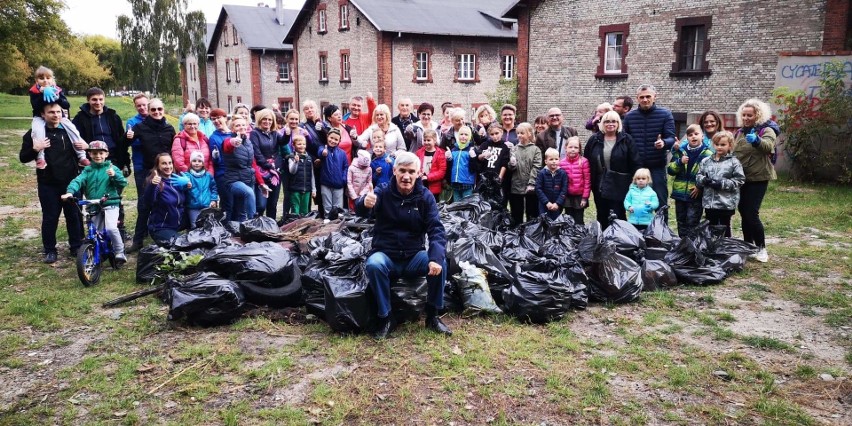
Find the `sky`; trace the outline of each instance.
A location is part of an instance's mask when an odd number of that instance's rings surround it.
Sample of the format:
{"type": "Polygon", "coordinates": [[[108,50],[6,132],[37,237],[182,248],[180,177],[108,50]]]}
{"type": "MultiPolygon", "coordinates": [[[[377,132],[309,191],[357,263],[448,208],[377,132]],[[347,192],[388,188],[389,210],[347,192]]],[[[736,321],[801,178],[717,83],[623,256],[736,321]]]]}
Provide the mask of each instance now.
{"type": "MultiPolygon", "coordinates": [[[[119,15],[131,13],[130,4],[125,0],[64,0],[67,7],[61,16],[72,32],[80,34],[98,34],[118,39],[116,29],[116,20],[119,15]]],[[[215,23],[221,10],[222,4],[245,5],[251,5],[256,6],[261,0],[189,0],[188,11],[202,10],[208,23],[215,23]]],[[[295,9],[301,7],[303,0],[284,0],[284,7],[295,9]]],[[[264,0],[263,3],[275,7],[275,0],[264,0]]]]}

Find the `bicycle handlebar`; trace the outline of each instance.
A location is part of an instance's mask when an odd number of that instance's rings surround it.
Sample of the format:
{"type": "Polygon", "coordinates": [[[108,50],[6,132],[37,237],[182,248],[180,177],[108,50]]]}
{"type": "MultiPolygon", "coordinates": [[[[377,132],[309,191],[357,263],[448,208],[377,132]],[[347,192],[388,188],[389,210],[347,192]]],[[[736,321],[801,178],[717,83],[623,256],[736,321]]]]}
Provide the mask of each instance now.
{"type": "Polygon", "coordinates": [[[92,205],[98,205],[110,200],[122,200],[122,196],[110,197],[105,196],[96,200],[81,200],[76,197],[71,197],[65,200],[67,202],[73,202],[81,206],[92,205]]]}

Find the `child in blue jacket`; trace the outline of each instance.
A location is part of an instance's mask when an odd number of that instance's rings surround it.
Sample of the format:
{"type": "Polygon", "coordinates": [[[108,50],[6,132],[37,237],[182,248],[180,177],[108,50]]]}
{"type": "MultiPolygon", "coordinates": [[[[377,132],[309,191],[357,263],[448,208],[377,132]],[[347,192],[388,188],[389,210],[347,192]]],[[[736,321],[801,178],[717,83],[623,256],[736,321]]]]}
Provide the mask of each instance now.
{"type": "Polygon", "coordinates": [[[641,231],[645,230],[652,221],[654,216],[654,212],[659,206],[659,201],[656,193],[651,186],[652,180],[650,170],[646,168],[640,168],[635,173],[627,195],[624,201],[624,207],[630,214],[628,221],[641,231]]]}
{"type": "Polygon", "coordinates": [[[553,148],[549,148],[545,153],[545,161],[546,167],[539,171],[536,180],[535,190],[539,201],[539,212],[546,212],[550,219],[556,219],[560,214],[567,195],[568,185],[568,177],[566,172],[559,167],[560,157],[559,152],[553,148]]]}
{"type": "Polygon", "coordinates": [[[458,142],[449,149],[447,154],[448,170],[448,179],[453,192],[453,202],[460,201],[472,195],[476,180],[476,174],[478,167],[476,158],[478,154],[473,146],[470,142],[472,137],[472,132],[469,126],[462,126],[458,132],[458,142]]]}
{"type": "Polygon", "coordinates": [[[192,184],[188,196],[188,212],[190,228],[196,228],[195,223],[201,211],[206,208],[217,208],[219,197],[216,183],[213,176],[205,169],[204,156],[199,150],[191,154],[190,169],[186,175],[192,184]]]}
{"type": "Polygon", "coordinates": [[[337,207],[339,210],[343,210],[344,192],[347,182],[347,178],[349,163],[345,152],[338,147],[341,136],[339,129],[331,128],[328,132],[326,145],[320,146],[317,153],[318,157],[321,161],[320,174],[321,193],[324,213],[327,217],[333,207],[337,207]]]}
{"type": "Polygon", "coordinates": [[[371,142],[373,153],[372,161],[370,165],[373,172],[372,180],[374,187],[386,182],[390,182],[393,175],[393,160],[385,150],[385,144],[381,130],[377,130],[372,132],[371,142]]]}

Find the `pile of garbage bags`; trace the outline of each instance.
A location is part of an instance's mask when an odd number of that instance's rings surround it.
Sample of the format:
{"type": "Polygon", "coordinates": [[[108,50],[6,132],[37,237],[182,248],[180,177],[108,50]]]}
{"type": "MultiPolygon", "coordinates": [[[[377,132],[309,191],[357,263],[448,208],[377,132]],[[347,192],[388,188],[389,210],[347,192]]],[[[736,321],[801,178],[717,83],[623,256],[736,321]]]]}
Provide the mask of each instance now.
{"type": "MultiPolygon", "coordinates": [[[[696,285],[718,284],[731,274],[742,270],[747,256],[757,248],[740,240],[723,237],[723,229],[715,229],[705,222],[689,235],[680,239],[666,224],[663,206],[644,233],[612,215],[605,229],[596,221],[586,226],[576,224],[570,216],[563,215],[554,220],[542,216],[513,228],[509,213],[493,198],[484,198],[476,194],[460,202],[438,206],[447,234],[447,281],[445,285],[443,312],[456,312],[464,317],[504,313],[521,321],[540,324],[562,319],[569,311],[585,309],[590,301],[617,304],[637,301],[645,291],[656,291],[685,284],[696,285]]],[[[137,282],[165,281],[170,318],[204,326],[226,324],[239,317],[249,304],[274,308],[303,308],[340,333],[370,332],[376,323],[376,304],[365,271],[366,258],[370,252],[372,223],[343,213],[332,225],[313,218],[289,218],[296,221],[280,227],[268,217],[224,225],[211,215],[199,220],[198,228],[174,239],[168,247],[148,246],[140,252],[137,268],[137,282]],[[197,264],[182,269],[176,260],[190,253],[203,256],[197,264]]],[[[392,313],[399,323],[418,320],[425,308],[427,286],[425,277],[396,280],[391,287],[392,313]]]]}

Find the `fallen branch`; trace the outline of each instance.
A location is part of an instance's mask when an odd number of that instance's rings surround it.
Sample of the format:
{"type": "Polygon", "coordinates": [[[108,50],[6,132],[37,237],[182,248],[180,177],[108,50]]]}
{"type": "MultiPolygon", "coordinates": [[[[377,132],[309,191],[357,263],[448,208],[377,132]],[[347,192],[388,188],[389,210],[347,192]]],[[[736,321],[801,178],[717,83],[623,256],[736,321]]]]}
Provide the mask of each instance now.
{"type": "Polygon", "coordinates": [[[121,304],[149,295],[159,293],[165,289],[165,284],[162,285],[151,287],[128,294],[115,299],[104,303],[101,307],[107,308],[114,307],[121,304]]]}
{"type": "Polygon", "coordinates": [[[158,390],[167,384],[171,382],[189,370],[197,367],[208,362],[207,360],[203,360],[196,363],[185,368],[165,381],[158,385],[153,388],[147,392],[150,396],[151,395],[158,390]]]}

